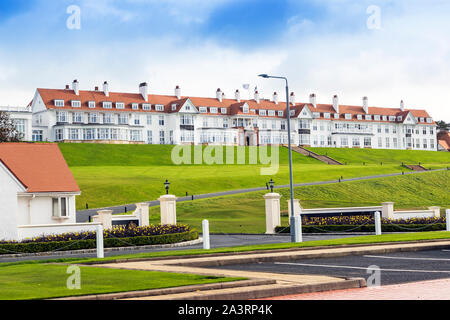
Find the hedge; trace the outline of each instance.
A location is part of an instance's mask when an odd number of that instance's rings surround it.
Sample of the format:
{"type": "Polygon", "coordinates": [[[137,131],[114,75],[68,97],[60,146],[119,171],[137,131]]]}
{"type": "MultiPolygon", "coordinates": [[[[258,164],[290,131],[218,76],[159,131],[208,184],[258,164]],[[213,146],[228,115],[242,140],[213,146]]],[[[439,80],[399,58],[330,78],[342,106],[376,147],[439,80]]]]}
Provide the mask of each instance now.
{"type": "MultiPolygon", "coordinates": [[[[96,248],[96,239],[87,239],[85,240],[62,241],[42,242],[16,243],[6,243],[0,244],[0,254],[29,253],[33,253],[55,251],[80,250],[87,249],[92,249],[96,248]]],[[[147,245],[168,244],[198,239],[198,231],[187,231],[189,232],[148,236],[142,236],[123,238],[104,238],[104,248],[118,247],[139,246],[147,245]]]]}
{"type": "MultiPolygon", "coordinates": [[[[367,224],[359,226],[351,225],[302,225],[302,233],[313,233],[336,232],[375,232],[375,228],[374,224],[367,224]]],[[[382,232],[409,232],[432,231],[437,231],[446,230],[446,223],[436,223],[428,225],[418,224],[382,224],[381,226],[382,232]]],[[[289,226],[279,226],[274,230],[278,233],[290,233],[290,230],[289,226]]]]}

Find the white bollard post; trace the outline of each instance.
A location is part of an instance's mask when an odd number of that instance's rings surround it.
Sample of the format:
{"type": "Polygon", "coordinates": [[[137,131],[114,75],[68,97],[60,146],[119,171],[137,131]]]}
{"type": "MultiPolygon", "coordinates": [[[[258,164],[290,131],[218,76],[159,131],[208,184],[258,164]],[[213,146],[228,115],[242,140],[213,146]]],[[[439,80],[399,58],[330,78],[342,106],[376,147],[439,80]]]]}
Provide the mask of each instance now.
{"type": "Polygon", "coordinates": [[[381,215],[379,211],[376,211],[374,217],[375,215],[375,231],[376,235],[380,235],[382,234],[381,225],[381,215]]]}
{"type": "Polygon", "coordinates": [[[202,221],[203,233],[203,249],[208,250],[210,249],[210,244],[209,227],[209,221],[205,219],[205,220],[202,221]]]}
{"type": "Polygon", "coordinates": [[[450,209],[446,209],[446,231],[450,231],[450,209]]]}
{"type": "Polygon", "coordinates": [[[96,239],[97,251],[97,258],[104,258],[104,253],[103,234],[103,227],[100,223],[99,225],[97,225],[96,239]]]}
{"type": "Polygon", "coordinates": [[[291,242],[296,243],[302,242],[302,233],[301,216],[297,215],[293,216],[291,216],[290,221],[290,227],[293,228],[293,232],[291,234],[291,242]]]}

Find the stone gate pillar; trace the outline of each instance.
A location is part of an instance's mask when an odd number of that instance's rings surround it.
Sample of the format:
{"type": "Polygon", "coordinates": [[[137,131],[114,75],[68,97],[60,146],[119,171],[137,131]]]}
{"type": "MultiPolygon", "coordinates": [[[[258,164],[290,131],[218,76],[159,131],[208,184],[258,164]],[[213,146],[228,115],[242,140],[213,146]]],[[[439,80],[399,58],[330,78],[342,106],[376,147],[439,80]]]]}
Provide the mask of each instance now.
{"type": "Polygon", "coordinates": [[[275,234],[275,227],[281,225],[280,210],[280,201],[281,195],[277,193],[268,193],[264,195],[265,202],[266,218],[266,234],[275,234]]]}
{"type": "Polygon", "coordinates": [[[162,195],[158,200],[160,201],[161,223],[163,225],[169,224],[174,225],[176,224],[176,196],[172,195],[162,195]]]}
{"type": "Polygon", "coordinates": [[[93,222],[97,222],[101,223],[104,229],[111,229],[112,227],[112,210],[101,210],[97,211],[98,215],[91,217],[93,218],[93,222]]]}
{"type": "Polygon", "coordinates": [[[139,219],[140,226],[148,226],[149,224],[149,204],[144,202],[145,203],[137,203],[136,205],[136,209],[135,214],[139,219]]]}

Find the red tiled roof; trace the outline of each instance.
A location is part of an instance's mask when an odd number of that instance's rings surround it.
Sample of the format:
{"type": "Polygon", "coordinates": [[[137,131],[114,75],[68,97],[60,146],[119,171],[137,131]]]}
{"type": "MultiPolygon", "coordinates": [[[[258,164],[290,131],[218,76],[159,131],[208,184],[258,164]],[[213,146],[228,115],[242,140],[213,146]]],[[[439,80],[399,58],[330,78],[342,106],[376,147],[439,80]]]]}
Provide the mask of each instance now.
{"type": "MultiPolygon", "coordinates": [[[[123,102],[125,105],[125,109],[117,109],[113,106],[114,112],[128,111],[132,111],[131,103],[146,103],[140,93],[124,93],[110,92],[108,97],[101,91],[79,91],[79,95],[76,95],[72,89],[45,89],[39,88],[38,90],[45,104],[48,109],[98,110],[99,107],[103,111],[102,102],[123,102]],[[81,108],[71,108],[71,100],[76,100],[81,101],[81,108]],[[54,100],[65,100],[65,107],[55,107],[54,100]],[[88,108],[88,101],[96,101],[96,109],[88,108]]],[[[255,100],[242,100],[238,102],[234,99],[223,99],[220,102],[217,98],[201,97],[192,97],[184,96],[179,99],[174,96],[149,94],[147,103],[154,104],[164,105],[164,112],[178,112],[188,98],[197,108],[202,107],[208,107],[227,108],[227,114],[230,115],[240,114],[245,115],[255,115],[259,112],[242,113],[242,106],[245,102],[249,105],[249,109],[260,110],[258,109],[275,110],[285,110],[286,106],[284,102],[276,103],[267,99],[261,99],[258,104],[255,100]],[[172,111],[171,107],[173,103],[177,104],[176,110],[172,111]]],[[[375,115],[398,116],[411,112],[413,116],[418,118],[422,117],[426,118],[430,117],[425,110],[406,109],[402,112],[400,108],[391,108],[369,107],[368,114],[375,115]]],[[[300,113],[304,105],[308,106],[312,112],[320,112],[322,117],[324,112],[335,113],[334,109],[332,104],[316,104],[316,107],[309,103],[298,103],[290,107],[295,111],[296,116],[300,113]]],[[[358,114],[365,115],[364,108],[360,106],[340,105],[339,106],[340,120],[345,120],[343,114],[349,113],[355,116],[351,120],[355,120],[358,114]]],[[[138,112],[157,112],[153,106],[151,111],[145,111],[140,108],[138,112]]],[[[221,115],[220,108],[217,114],[205,113],[209,115],[221,115]]],[[[279,117],[277,113],[275,117],[279,117]]]]}
{"type": "Polygon", "coordinates": [[[445,149],[449,151],[450,151],[450,132],[445,132],[439,132],[437,137],[438,141],[439,144],[445,149]]]}
{"type": "Polygon", "coordinates": [[[57,144],[47,143],[0,143],[0,160],[8,169],[26,188],[28,192],[79,192],[80,190],[57,144]]]}

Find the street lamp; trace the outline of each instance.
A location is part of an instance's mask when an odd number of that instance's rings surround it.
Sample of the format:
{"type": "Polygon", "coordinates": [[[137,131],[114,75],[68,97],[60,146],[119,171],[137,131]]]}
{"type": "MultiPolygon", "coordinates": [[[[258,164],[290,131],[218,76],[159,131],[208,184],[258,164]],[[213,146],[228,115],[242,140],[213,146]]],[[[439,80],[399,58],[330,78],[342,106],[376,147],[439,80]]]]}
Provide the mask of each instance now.
{"type": "Polygon", "coordinates": [[[269,182],[270,190],[271,188],[271,193],[273,193],[274,183],[275,182],[271,179],[269,182]]]}
{"type": "Polygon", "coordinates": [[[168,180],[166,178],[166,181],[164,183],[166,191],[166,194],[170,193],[169,192],[169,186],[170,184],[168,180]]]}
{"type": "MultiPolygon", "coordinates": [[[[294,210],[294,202],[293,185],[293,181],[292,158],[291,140],[290,119],[290,111],[289,94],[288,81],[286,77],[274,76],[273,76],[266,74],[259,74],[259,78],[260,77],[268,79],[267,78],[281,79],[285,81],[286,91],[286,105],[287,113],[286,111],[288,136],[289,163],[290,185],[290,201],[292,210],[294,210]]],[[[290,229],[291,237],[292,240],[294,237],[294,228],[292,225],[290,229]]]]}

